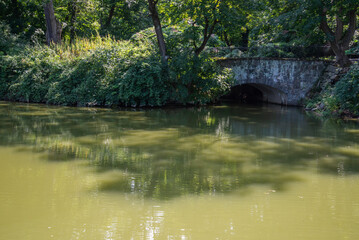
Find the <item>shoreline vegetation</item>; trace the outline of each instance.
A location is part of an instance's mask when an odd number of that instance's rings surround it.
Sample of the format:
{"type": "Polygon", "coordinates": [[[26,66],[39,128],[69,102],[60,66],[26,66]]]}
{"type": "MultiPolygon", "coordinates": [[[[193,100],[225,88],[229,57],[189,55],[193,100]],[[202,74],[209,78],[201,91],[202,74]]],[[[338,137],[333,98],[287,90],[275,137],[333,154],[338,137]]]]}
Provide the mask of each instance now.
{"type": "Polygon", "coordinates": [[[321,118],[340,118],[348,120],[359,120],[359,61],[353,63],[350,67],[344,68],[338,67],[332,75],[330,76],[323,74],[323,77],[319,80],[317,85],[313,88],[311,93],[309,93],[305,101],[304,106],[307,111],[311,111],[321,118]]]}
{"type": "MultiPolygon", "coordinates": [[[[0,55],[1,66],[0,83],[0,100],[7,101],[31,103],[42,103],[51,105],[89,107],[143,107],[185,106],[202,105],[216,102],[224,95],[230,91],[233,75],[229,69],[221,69],[216,63],[215,59],[205,52],[199,56],[195,55],[190,51],[186,52],[178,48],[166,67],[162,65],[161,60],[157,53],[156,45],[152,30],[147,30],[136,34],[129,40],[116,41],[110,37],[95,36],[90,39],[79,39],[74,43],[64,43],[57,45],[23,44],[9,34],[6,43],[11,44],[8,53],[0,55]]],[[[358,119],[359,113],[359,63],[355,62],[351,67],[345,69],[338,67],[336,77],[321,79],[305,101],[303,106],[307,111],[311,111],[321,118],[334,117],[349,119],[358,119]]],[[[174,42],[178,41],[173,37],[174,42]]]]}
{"type": "Polygon", "coordinates": [[[65,43],[47,46],[38,44],[21,46],[17,46],[19,50],[12,54],[1,56],[0,100],[51,104],[67,106],[88,106],[111,107],[115,106],[136,107],[157,107],[171,104],[186,105],[199,105],[214,102],[221,96],[228,92],[233,78],[229,69],[222,71],[215,61],[205,54],[198,56],[193,54],[189,51],[175,50],[174,57],[168,60],[168,65],[164,66],[157,52],[155,41],[149,36],[153,33],[149,30],[135,34],[130,40],[117,41],[109,37],[96,36],[91,39],[79,39],[73,44],[65,43]]]}

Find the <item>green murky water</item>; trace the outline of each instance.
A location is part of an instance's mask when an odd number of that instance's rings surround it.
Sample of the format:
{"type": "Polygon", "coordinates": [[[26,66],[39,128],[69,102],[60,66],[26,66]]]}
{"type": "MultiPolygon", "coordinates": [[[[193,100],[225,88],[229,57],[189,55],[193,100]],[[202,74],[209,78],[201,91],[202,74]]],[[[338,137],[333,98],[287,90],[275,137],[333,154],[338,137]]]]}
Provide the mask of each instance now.
{"type": "Polygon", "coordinates": [[[217,106],[201,108],[149,110],[144,111],[51,107],[0,102],[0,239],[40,240],[45,239],[229,239],[266,239],[270,240],[291,239],[359,239],[359,124],[354,122],[320,121],[308,116],[299,109],[276,106],[217,106]]]}

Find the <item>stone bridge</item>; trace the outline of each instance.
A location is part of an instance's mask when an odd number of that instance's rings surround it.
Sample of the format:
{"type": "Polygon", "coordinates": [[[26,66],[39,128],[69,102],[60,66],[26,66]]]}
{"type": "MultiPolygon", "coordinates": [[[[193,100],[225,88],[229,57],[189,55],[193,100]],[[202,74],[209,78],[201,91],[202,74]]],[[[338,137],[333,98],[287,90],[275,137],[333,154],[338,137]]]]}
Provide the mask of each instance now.
{"type": "Polygon", "coordinates": [[[234,86],[244,86],[248,85],[257,89],[262,93],[262,100],[266,102],[288,105],[301,105],[301,101],[312,88],[325,71],[327,69],[333,67],[330,61],[287,59],[250,58],[243,58],[239,59],[229,59],[217,60],[220,66],[231,68],[235,75],[235,81],[234,86]]]}

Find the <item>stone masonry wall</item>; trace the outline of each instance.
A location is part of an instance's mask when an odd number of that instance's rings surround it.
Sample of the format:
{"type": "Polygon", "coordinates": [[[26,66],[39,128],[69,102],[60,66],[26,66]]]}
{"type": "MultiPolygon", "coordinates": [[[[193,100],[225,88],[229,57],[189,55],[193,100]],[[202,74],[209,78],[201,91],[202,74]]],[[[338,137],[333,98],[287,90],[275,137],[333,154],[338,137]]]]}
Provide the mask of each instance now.
{"type": "Polygon", "coordinates": [[[251,85],[262,91],[264,96],[267,96],[267,101],[280,104],[291,105],[301,105],[301,101],[316,83],[325,71],[324,70],[330,65],[330,61],[314,61],[291,59],[275,59],[253,58],[244,58],[242,59],[231,59],[219,60],[218,63],[222,66],[232,68],[235,75],[235,82],[234,86],[238,85],[247,84],[251,85]]]}

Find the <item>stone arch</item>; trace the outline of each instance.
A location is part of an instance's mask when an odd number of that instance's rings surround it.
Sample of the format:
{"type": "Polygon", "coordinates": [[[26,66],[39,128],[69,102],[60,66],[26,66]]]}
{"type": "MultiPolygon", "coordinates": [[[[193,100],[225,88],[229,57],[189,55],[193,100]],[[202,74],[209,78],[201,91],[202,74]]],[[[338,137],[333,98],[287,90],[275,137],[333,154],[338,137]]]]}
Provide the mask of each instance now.
{"type": "Polygon", "coordinates": [[[281,90],[271,86],[265,84],[255,83],[244,83],[234,86],[232,89],[232,93],[230,94],[233,98],[237,98],[244,101],[247,99],[251,102],[257,101],[278,104],[287,105],[287,94],[281,90]]]}
{"type": "Polygon", "coordinates": [[[218,63],[223,67],[230,67],[233,71],[235,80],[232,86],[249,84],[262,92],[263,94],[264,101],[274,103],[288,105],[302,105],[302,101],[318,80],[331,62],[316,60],[282,59],[250,58],[243,58],[239,59],[229,59],[219,60],[218,63]]]}
{"type": "Polygon", "coordinates": [[[288,99],[287,94],[284,92],[278,89],[268,85],[256,83],[251,83],[247,84],[255,88],[262,92],[263,96],[263,102],[266,102],[278,104],[287,105],[288,99]]]}

